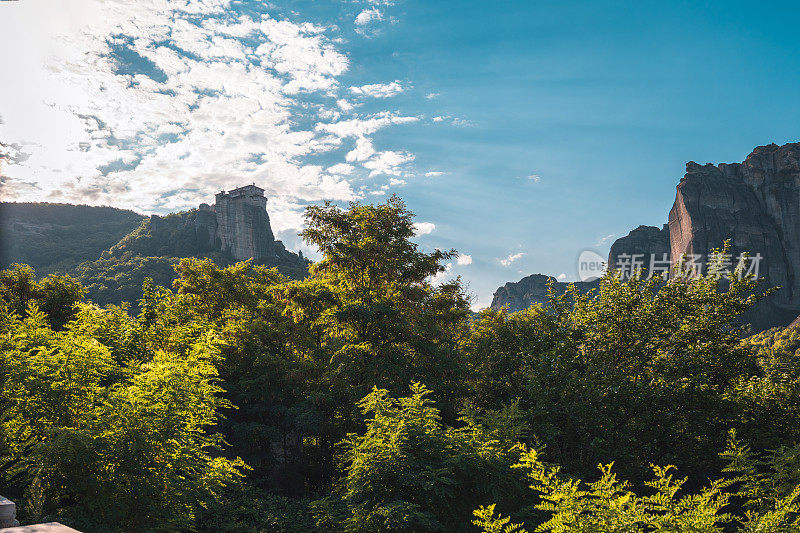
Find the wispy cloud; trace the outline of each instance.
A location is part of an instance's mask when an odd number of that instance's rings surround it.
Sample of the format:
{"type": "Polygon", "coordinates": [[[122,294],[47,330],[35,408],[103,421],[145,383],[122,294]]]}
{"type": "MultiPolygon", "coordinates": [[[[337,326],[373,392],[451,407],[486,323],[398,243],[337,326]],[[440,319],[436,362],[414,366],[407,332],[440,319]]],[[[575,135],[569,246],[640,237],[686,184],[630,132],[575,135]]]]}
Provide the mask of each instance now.
{"type": "Polygon", "coordinates": [[[525,253],[519,252],[520,253],[515,253],[509,254],[506,258],[498,260],[502,266],[507,267],[511,265],[525,255],[525,253]]]}
{"type": "Polygon", "coordinates": [[[374,8],[368,8],[360,12],[355,18],[354,23],[359,26],[364,26],[374,22],[383,20],[384,16],[381,10],[374,8]]]}
{"type": "Polygon", "coordinates": [[[426,178],[427,177],[436,177],[444,175],[444,172],[440,171],[429,171],[425,173],[426,178]]]}
{"type": "Polygon", "coordinates": [[[464,254],[460,254],[457,259],[457,264],[463,266],[469,265],[472,264],[473,260],[471,255],[464,254]]]}
{"type": "Polygon", "coordinates": [[[403,172],[401,167],[410,162],[414,159],[414,155],[407,152],[401,152],[388,150],[379,153],[374,157],[363,163],[363,167],[370,170],[370,177],[381,175],[394,176],[400,176],[403,172]]]}
{"type": "Polygon", "coordinates": [[[388,98],[396,95],[404,91],[404,88],[398,79],[394,81],[386,84],[372,84],[350,87],[350,92],[355,95],[360,96],[364,96],[376,98],[388,98]]]}
{"type": "Polygon", "coordinates": [[[594,246],[599,247],[603,246],[613,240],[617,237],[617,234],[612,233],[602,237],[598,238],[594,246]]]}
{"type": "Polygon", "coordinates": [[[534,183],[540,183],[541,179],[542,178],[538,175],[536,174],[532,174],[526,177],[534,183]]]}

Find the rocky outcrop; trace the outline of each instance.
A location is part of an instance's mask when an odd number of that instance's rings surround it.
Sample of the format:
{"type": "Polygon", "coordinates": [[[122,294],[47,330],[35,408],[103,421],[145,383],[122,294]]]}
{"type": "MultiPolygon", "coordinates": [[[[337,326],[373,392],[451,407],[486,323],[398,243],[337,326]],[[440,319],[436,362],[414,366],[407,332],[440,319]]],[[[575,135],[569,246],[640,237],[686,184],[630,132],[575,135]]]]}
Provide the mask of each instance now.
{"type": "Polygon", "coordinates": [[[685,175],[678,185],[675,202],[669,216],[671,251],[674,260],[684,254],[706,257],[712,249],[721,247],[726,240],[730,240],[734,265],[741,253],[746,252],[753,256],[758,276],[764,277],[764,287],[781,287],[756,308],[753,318],[755,327],[784,326],[800,312],[800,142],[780,146],[773,144],[756,148],[742,163],[713,165],[701,165],[693,162],[687,163],[685,175]]]}
{"type": "Polygon", "coordinates": [[[157,257],[183,257],[221,255],[232,261],[242,261],[251,259],[256,263],[279,267],[289,275],[302,277],[309,263],[302,256],[286,250],[281,241],[275,239],[266,208],[267,201],[263,194],[264,190],[250,184],[232,191],[217,193],[215,205],[201,204],[199,208],[163,216],[153,215],[132,232],[103,254],[104,258],[128,256],[157,257]]]}
{"type": "Polygon", "coordinates": [[[618,268],[624,264],[634,264],[639,261],[648,276],[652,267],[659,266],[652,263],[651,258],[656,261],[669,260],[670,254],[670,233],[668,225],[664,225],[661,229],[651,226],[641,226],[631,231],[628,235],[617,240],[611,246],[607,263],[610,268],[618,268]]]}
{"type": "MultiPolygon", "coordinates": [[[[726,240],[730,240],[731,268],[735,267],[740,253],[749,252],[764,287],[782,287],[744,317],[758,330],[789,324],[800,312],[800,142],[780,146],[773,144],[758,147],[741,163],[712,165],[691,162],[686,165],[686,173],[678,185],[674,204],[669,214],[669,223],[662,228],[641,226],[611,245],[608,263],[610,268],[618,268],[636,254],[647,271],[651,258],[662,259],[666,253],[673,264],[683,256],[696,256],[703,265],[712,250],[721,248],[726,240]]],[[[541,302],[546,290],[547,276],[533,275],[515,283],[509,283],[496,291],[492,308],[508,305],[511,310],[523,309],[534,302],[541,302]]]]}
{"type": "MultiPolygon", "coordinates": [[[[540,274],[534,274],[523,278],[517,282],[510,282],[499,288],[494,294],[490,309],[499,310],[504,307],[513,312],[526,309],[535,304],[546,304],[549,298],[548,292],[551,281],[555,297],[565,293],[570,283],[560,282],[552,277],[540,274]]],[[[587,292],[599,285],[599,280],[589,282],[574,282],[580,292],[587,292]]]]}
{"type": "Polygon", "coordinates": [[[252,258],[257,261],[273,256],[275,252],[275,241],[266,207],[267,201],[264,195],[264,190],[254,185],[249,185],[229,191],[216,194],[216,202],[213,208],[216,218],[216,231],[215,236],[224,252],[230,254],[233,259],[240,261],[252,258]]]}
{"type": "Polygon", "coordinates": [[[19,523],[16,519],[16,504],[0,495],[0,528],[11,528],[19,525],[19,523]]]}

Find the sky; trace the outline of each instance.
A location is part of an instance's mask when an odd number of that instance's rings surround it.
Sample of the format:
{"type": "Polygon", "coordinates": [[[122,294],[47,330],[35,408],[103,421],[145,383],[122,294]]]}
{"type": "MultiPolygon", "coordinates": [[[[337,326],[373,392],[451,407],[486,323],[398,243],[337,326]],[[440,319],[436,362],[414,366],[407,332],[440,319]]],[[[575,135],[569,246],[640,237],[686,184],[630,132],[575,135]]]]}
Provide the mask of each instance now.
{"type": "Polygon", "coordinates": [[[377,203],[397,193],[417,216],[417,241],[425,250],[455,248],[462,255],[449,263],[445,278],[461,276],[474,298],[473,308],[487,307],[497,287],[536,272],[575,281],[579,253],[590,249],[605,256],[614,240],[640,225],[664,225],[686,162],[738,162],[759,145],[800,141],[800,4],[768,2],[575,2],[432,0],[318,0],[277,2],[228,0],[0,0],[0,142],[5,161],[0,170],[0,199],[113,205],[146,214],[174,212],[213,202],[213,193],[253,182],[266,190],[273,229],[289,248],[319,257],[298,238],[304,206],[326,201],[377,203]]]}

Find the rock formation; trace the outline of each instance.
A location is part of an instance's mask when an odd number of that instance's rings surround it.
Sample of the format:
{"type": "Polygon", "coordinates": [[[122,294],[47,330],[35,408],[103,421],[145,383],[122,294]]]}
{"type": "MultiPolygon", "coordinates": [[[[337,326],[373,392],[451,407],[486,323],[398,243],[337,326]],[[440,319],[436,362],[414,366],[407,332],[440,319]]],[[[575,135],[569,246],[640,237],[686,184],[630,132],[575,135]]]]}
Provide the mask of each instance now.
{"type": "Polygon", "coordinates": [[[230,254],[235,260],[240,261],[252,258],[256,261],[274,255],[275,241],[266,207],[267,200],[264,196],[264,190],[254,185],[249,185],[227,192],[223,191],[217,194],[214,208],[216,223],[215,237],[219,242],[223,252],[230,254]]]}
{"type": "Polygon", "coordinates": [[[764,278],[766,286],[781,287],[770,299],[759,305],[759,315],[773,325],[785,325],[800,312],[800,142],[779,146],[773,144],[756,148],[741,164],[699,165],[691,161],[686,166],[686,174],[677,187],[676,199],[669,216],[672,258],[686,254],[707,255],[710,249],[720,247],[725,240],[730,239],[734,257],[746,251],[759,262],[758,276],[764,278]]]}
{"type": "Polygon", "coordinates": [[[655,261],[669,260],[670,254],[670,232],[667,224],[660,229],[652,226],[641,226],[631,231],[628,235],[617,240],[612,245],[609,253],[607,265],[611,268],[617,268],[628,260],[630,264],[639,263],[645,270],[645,274],[649,275],[652,266],[657,268],[658,264],[651,264],[655,261]]]}
{"type": "MultiPolygon", "coordinates": [[[[771,145],[757,147],[742,163],[713,165],[690,162],[686,165],[686,173],[678,185],[675,202],[669,214],[669,224],[661,228],[641,226],[614,243],[610,250],[608,264],[611,268],[618,267],[621,258],[640,255],[647,271],[651,257],[661,258],[667,253],[673,263],[683,256],[700,256],[703,264],[711,250],[721,248],[727,239],[731,242],[731,268],[735,266],[739,255],[747,251],[758,265],[758,277],[764,278],[764,287],[782,287],[745,317],[758,330],[776,326],[785,326],[800,313],[800,142],[781,146],[771,145]]],[[[546,296],[546,276],[534,275],[515,283],[508,283],[495,293],[492,308],[508,305],[511,310],[522,309],[546,296]]]]}
{"type": "Polygon", "coordinates": [[[264,196],[264,190],[254,185],[250,185],[217,194],[215,205],[201,204],[198,209],[163,216],[153,215],[144,221],[141,226],[121,240],[106,253],[104,257],[118,257],[126,253],[148,257],[168,256],[173,257],[205,256],[218,252],[234,261],[252,259],[256,263],[267,264],[275,266],[296,265],[303,271],[307,265],[305,259],[286,250],[281,241],[275,239],[266,208],[267,200],[264,196]]]}
{"type": "MultiPolygon", "coordinates": [[[[523,278],[517,282],[508,282],[494,293],[490,309],[499,310],[503,307],[507,307],[509,311],[513,312],[525,309],[534,304],[545,304],[548,300],[548,291],[551,281],[555,296],[563,295],[571,283],[561,282],[552,277],[540,274],[534,274],[523,278]]],[[[575,282],[576,287],[582,292],[586,292],[598,286],[599,280],[589,282],[575,282]]]]}

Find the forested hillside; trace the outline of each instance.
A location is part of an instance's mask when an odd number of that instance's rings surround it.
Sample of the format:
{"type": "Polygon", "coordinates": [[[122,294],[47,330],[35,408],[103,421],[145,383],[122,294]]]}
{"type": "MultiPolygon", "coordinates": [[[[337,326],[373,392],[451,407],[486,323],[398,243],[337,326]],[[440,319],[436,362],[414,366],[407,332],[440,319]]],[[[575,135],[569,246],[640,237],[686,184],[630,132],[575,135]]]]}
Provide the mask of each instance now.
{"type": "Polygon", "coordinates": [[[0,273],[0,482],[27,522],[57,520],[85,531],[438,532],[647,532],[799,531],[800,527],[800,369],[796,330],[773,330],[752,339],[736,319],[756,302],[756,282],[749,276],[683,278],[667,283],[607,275],[590,296],[574,289],[518,314],[488,310],[473,318],[461,280],[431,283],[456,251],[423,252],[414,242],[413,216],[395,196],[383,206],[309,207],[303,237],[324,256],[303,280],[291,280],[276,270],[241,262],[222,268],[207,259],[181,259],[172,289],[146,283],[136,316],[119,307],[101,308],[85,300],[84,289],[72,279],[52,275],[38,281],[26,267],[0,273]]]}
{"type": "MultiPolygon", "coordinates": [[[[90,299],[99,305],[129,303],[135,308],[142,295],[142,284],[148,276],[158,285],[169,287],[177,275],[172,267],[185,257],[208,258],[223,268],[236,262],[228,255],[220,251],[212,236],[202,234],[204,228],[198,218],[206,214],[195,209],[159,217],[145,217],[134,212],[115,208],[43,203],[0,203],[0,268],[6,268],[15,263],[26,264],[34,268],[38,277],[53,273],[73,276],[83,284],[90,299]]],[[[278,241],[274,255],[260,262],[278,268],[280,272],[292,278],[301,278],[307,275],[308,261],[285,249],[278,241]]]]}
{"type": "Polygon", "coordinates": [[[103,251],[108,249],[137,227],[145,217],[132,211],[108,207],[45,203],[18,203],[0,202],[0,268],[6,268],[14,263],[27,264],[37,269],[40,274],[59,271],[68,272],[81,262],[97,259],[103,251]]]}

